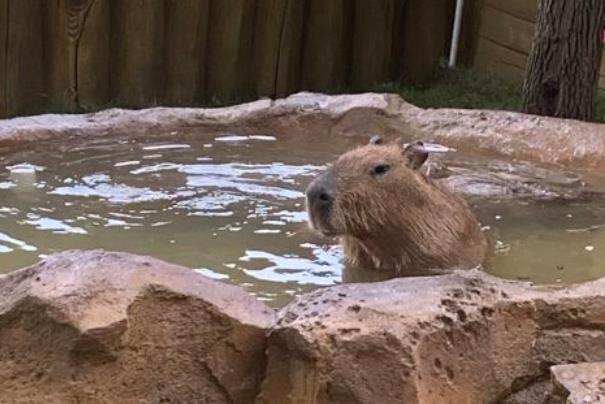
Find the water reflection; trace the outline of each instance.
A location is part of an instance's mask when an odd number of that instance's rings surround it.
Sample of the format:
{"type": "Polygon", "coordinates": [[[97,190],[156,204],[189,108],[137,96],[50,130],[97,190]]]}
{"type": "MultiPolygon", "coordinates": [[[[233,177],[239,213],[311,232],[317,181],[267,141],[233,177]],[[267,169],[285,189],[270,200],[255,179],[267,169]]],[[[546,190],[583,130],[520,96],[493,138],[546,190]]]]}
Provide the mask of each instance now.
{"type": "Polygon", "coordinates": [[[337,282],[340,275],[340,253],[335,246],[325,250],[321,246],[307,243],[304,206],[304,187],[344,145],[311,147],[314,158],[309,158],[298,148],[268,135],[196,135],[182,136],[178,143],[163,138],[132,141],[99,140],[66,149],[60,144],[44,144],[44,151],[29,150],[7,158],[15,163],[0,176],[0,224],[7,233],[0,233],[0,263],[6,272],[32,263],[45,254],[72,248],[103,248],[151,255],[194,268],[206,276],[243,285],[255,296],[279,305],[302,291],[337,282]],[[29,181],[14,174],[22,169],[29,181]],[[27,190],[19,183],[27,183],[27,190]]]}

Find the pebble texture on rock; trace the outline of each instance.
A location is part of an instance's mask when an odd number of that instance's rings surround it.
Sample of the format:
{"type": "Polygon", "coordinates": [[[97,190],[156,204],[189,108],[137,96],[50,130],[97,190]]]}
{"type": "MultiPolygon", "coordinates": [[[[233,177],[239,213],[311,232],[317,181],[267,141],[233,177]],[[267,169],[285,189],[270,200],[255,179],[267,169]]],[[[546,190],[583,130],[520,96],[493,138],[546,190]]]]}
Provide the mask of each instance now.
{"type": "Polygon", "coordinates": [[[263,385],[260,403],[366,404],[487,403],[544,403],[548,386],[549,367],[553,364],[605,360],[605,279],[569,288],[532,287],[524,283],[500,280],[479,272],[467,271],[438,277],[398,279],[375,284],[351,284],[322,289],[301,297],[281,311],[278,323],[269,336],[267,377],[263,385]]]}

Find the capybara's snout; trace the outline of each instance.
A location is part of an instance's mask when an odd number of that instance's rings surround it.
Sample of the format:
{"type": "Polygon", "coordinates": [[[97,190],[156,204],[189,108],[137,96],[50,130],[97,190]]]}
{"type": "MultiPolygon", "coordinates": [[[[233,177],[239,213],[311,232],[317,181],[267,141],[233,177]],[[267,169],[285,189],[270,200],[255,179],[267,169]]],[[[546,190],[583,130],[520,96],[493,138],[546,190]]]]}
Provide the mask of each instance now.
{"type": "Polygon", "coordinates": [[[313,180],[306,189],[307,209],[311,227],[325,234],[330,233],[330,214],[333,208],[334,196],[333,182],[330,172],[325,172],[313,180]]]}
{"type": "Polygon", "coordinates": [[[331,188],[331,182],[328,177],[329,177],[329,173],[324,173],[311,182],[306,191],[307,202],[311,206],[321,211],[330,209],[333,202],[333,191],[331,188]]]}

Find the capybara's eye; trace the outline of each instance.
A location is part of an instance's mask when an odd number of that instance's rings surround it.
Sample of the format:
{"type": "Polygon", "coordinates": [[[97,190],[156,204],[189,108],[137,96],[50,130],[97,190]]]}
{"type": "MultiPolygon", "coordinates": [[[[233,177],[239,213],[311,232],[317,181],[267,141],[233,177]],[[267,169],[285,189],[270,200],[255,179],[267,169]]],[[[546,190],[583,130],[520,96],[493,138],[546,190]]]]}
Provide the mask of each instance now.
{"type": "Polygon", "coordinates": [[[376,176],[385,174],[387,172],[390,170],[390,166],[386,164],[379,164],[373,168],[371,173],[376,176]]]}

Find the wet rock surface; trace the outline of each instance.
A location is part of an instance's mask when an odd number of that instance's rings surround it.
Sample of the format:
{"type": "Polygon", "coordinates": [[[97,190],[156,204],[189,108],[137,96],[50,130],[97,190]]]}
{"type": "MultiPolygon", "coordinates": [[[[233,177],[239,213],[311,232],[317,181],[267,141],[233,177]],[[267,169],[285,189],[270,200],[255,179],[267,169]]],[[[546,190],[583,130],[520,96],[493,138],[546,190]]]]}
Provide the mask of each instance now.
{"type": "Polygon", "coordinates": [[[153,259],[125,254],[94,251],[90,252],[67,252],[49,257],[37,265],[8,275],[0,279],[0,402],[5,403],[142,403],[174,402],[251,403],[257,394],[264,375],[265,332],[273,322],[273,312],[238,288],[206,279],[190,270],[153,259]]]}
{"type": "Polygon", "coordinates": [[[600,199],[605,196],[600,190],[594,189],[584,182],[581,176],[567,171],[554,169],[546,169],[527,162],[506,163],[502,161],[490,161],[484,165],[474,164],[469,164],[465,166],[457,166],[449,165],[445,162],[435,161],[426,173],[431,177],[468,198],[481,199],[512,200],[571,200],[575,201],[600,199]]]}
{"type": "Polygon", "coordinates": [[[553,388],[548,404],[579,404],[600,403],[605,402],[605,362],[598,362],[594,363],[584,363],[553,366],[551,369],[553,388]]]}

